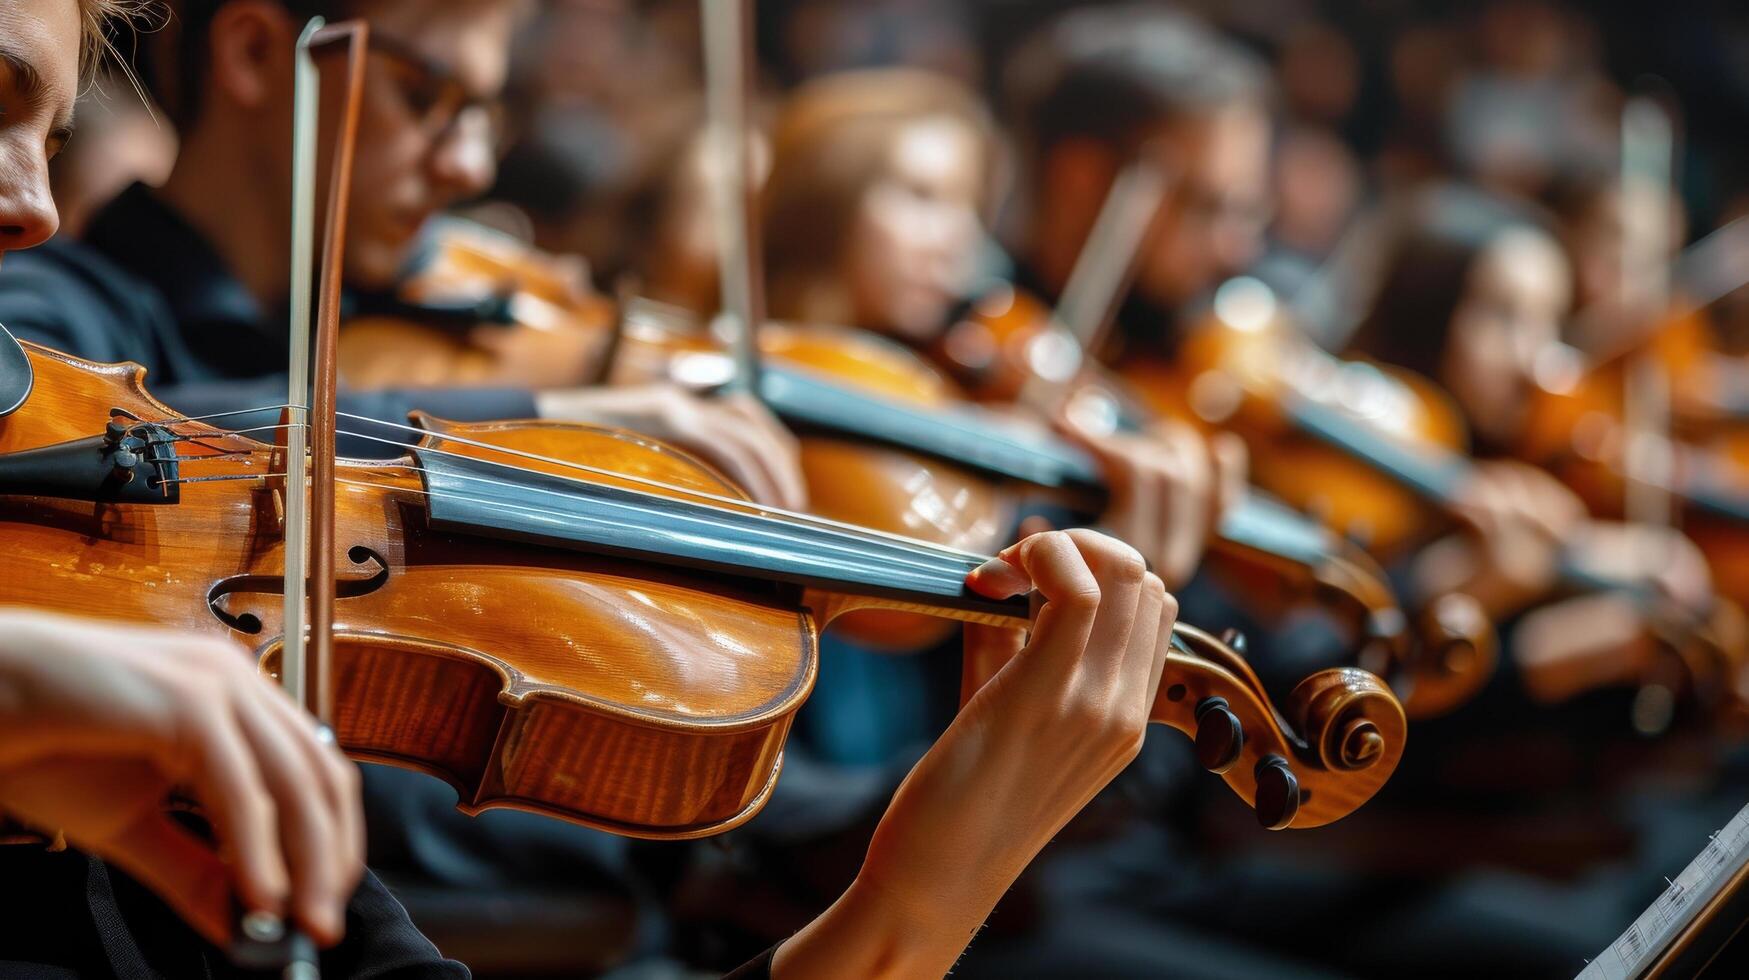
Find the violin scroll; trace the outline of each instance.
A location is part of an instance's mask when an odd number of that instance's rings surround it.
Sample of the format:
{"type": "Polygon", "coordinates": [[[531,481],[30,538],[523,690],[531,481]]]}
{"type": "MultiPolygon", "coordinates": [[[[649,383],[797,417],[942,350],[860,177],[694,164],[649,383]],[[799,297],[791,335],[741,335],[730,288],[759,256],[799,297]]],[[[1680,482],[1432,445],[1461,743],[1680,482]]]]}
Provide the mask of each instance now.
{"type": "Polygon", "coordinates": [[[1288,697],[1288,716],[1302,733],[1325,769],[1340,772],[1362,772],[1380,763],[1393,743],[1400,750],[1406,725],[1404,710],[1375,675],[1353,668],[1338,668],[1317,673],[1301,682],[1288,697]]]}
{"type": "Polygon", "coordinates": [[[1490,618],[1475,599],[1462,593],[1449,593],[1437,597],[1417,614],[1414,633],[1415,649],[1406,667],[1407,682],[1403,689],[1405,709],[1412,718],[1420,719],[1441,716],[1471,699],[1494,673],[1498,658],[1497,643],[1490,618]]]}
{"type": "Polygon", "coordinates": [[[1153,718],[1192,737],[1203,765],[1222,776],[1236,794],[1255,809],[1260,824],[1270,829],[1317,827],[1341,819],[1373,796],[1397,768],[1406,740],[1406,718],[1402,705],[1378,677],[1357,668],[1328,669],[1302,681],[1288,698],[1286,718],[1276,712],[1255,673],[1231,645],[1193,627],[1178,624],[1153,718]]]}

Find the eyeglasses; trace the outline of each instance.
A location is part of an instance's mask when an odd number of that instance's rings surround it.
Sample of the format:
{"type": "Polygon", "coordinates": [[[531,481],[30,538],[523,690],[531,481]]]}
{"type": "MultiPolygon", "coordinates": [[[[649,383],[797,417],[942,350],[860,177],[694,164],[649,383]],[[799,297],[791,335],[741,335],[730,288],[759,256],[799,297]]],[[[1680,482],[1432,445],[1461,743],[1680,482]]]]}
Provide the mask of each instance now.
{"type": "Polygon", "coordinates": [[[413,46],[373,27],[369,37],[369,54],[382,56],[392,68],[394,84],[403,104],[435,145],[453,136],[465,118],[478,115],[485,126],[485,137],[495,150],[502,148],[506,135],[506,108],[501,95],[472,93],[450,67],[426,55],[413,46]]]}

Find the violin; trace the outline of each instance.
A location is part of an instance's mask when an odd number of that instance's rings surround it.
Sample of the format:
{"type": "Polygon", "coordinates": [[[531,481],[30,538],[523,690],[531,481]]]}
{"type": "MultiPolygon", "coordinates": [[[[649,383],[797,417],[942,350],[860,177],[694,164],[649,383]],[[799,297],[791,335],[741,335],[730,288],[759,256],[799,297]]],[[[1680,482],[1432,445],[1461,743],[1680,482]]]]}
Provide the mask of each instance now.
{"type": "Polygon", "coordinates": [[[592,382],[607,353],[603,346],[611,336],[615,304],[588,288],[586,275],[575,263],[538,251],[507,235],[466,220],[440,219],[431,222],[410,264],[412,271],[391,295],[361,295],[340,336],[340,370],[349,385],[364,389],[394,386],[486,386],[571,387],[592,382]]]}
{"type": "Polygon", "coordinates": [[[1538,385],[1516,453],[1557,473],[1600,515],[1626,516],[1635,490],[1648,490],[1662,498],[1665,519],[1675,518],[1706,557],[1719,592],[1741,604],[1749,601],[1749,460],[1749,431],[1738,423],[1726,397],[1712,387],[1715,372],[1708,369],[1716,355],[1699,309],[1676,310],[1639,345],[1623,349],[1556,383],[1538,385]],[[1629,394],[1649,376],[1665,389],[1660,422],[1652,432],[1637,421],[1644,413],[1629,394]]]}
{"type": "Polygon", "coordinates": [[[1429,527],[1439,524],[1438,504],[1418,486],[1364,457],[1330,451],[1332,441],[1364,442],[1374,434],[1386,433],[1399,443],[1452,455],[1466,450],[1469,434],[1454,401],[1431,381],[1392,366],[1332,357],[1303,339],[1282,316],[1267,287],[1253,279],[1240,279],[1221,287],[1234,295],[1187,333],[1173,363],[1138,357],[1125,364],[1120,374],[1150,405],[1209,426],[1230,426],[1252,443],[1253,479],[1385,561],[1395,560],[1423,542],[1429,527]]]}
{"type": "MultiPolygon", "coordinates": [[[[1179,369],[1156,359],[1130,358],[1117,376],[1107,372],[1087,354],[1102,328],[1074,329],[1033,295],[1001,283],[977,300],[932,349],[938,363],[973,391],[979,401],[1091,404],[1095,415],[1132,428],[1159,417],[1207,421],[1192,411],[1191,400],[1207,393],[1186,383],[1179,369]]],[[[1301,573],[1276,562],[1275,580],[1304,581],[1304,570],[1338,562],[1361,572],[1349,579],[1350,595],[1369,593],[1372,608],[1400,622],[1394,655],[1387,659],[1364,647],[1359,663],[1389,678],[1413,718],[1442,715],[1475,694],[1492,671],[1496,656],[1491,628],[1479,607],[1463,596],[1445,596],[1427,605],[1411,624],[1403,615],[1374,560],[1342,535],[1301,535],[1301,573]],[[1315,555],[1331,556],[1320,564],[1315,555]]],[[[1282,487],[1283,508],[1254,491],[1218,532],[1209,550],[1212,567],[1250,599],[1269,589],[1269,577],[1255,574],[1255,563],[1280,549],[1256,548],[1246,527],[1263,509],[1271,510],[1278,526],[1304,522],[1297,510],[1331,516],[1325,500],[1305,495],[1326,485],[1274,451],[1253,458],[1253,486],[1282,487]]],[[[1418,502],[1404,501],[1398,525],[1406,532],[1422,515],[1418,502]]],[[[1343,592],[1326,584],[1310,593],[1302,589],[1295,598],[1321,597],[1327,602],[1343,592]]],[[[1354,526],[1338,520],[1329,526],[1352,531],[1354,526]]],[[[1356,479],[1367,480],[1371,475],[1360,469],[1356,479]]],[[[1283,603],[1265,602],[1277,610],[1283,603]]]]}
{"type": "MultiPolygon", "coordinates": [[[[685,838],[717,832],[749,820],[771,794],[791,720],[814,683],[820,630],[852,609],[893,609],[988,623],[1026,623],[1026,600],[993,601],[969,593],[962,582],[980,555],[758,506],[690,457],[629,433],[555,422],[459,424],[418,416],[419,444],[395,461],[334,460],[333,723],[340,745],[355,757],[427,771],[456,786],[464,812],[500,806],[529,810],[636,837],[685,838]]],[[[0,422],[0,530],[14,569],[0,584],[0,598],[107,619],[168,624],[245,641],[270,674],[281,669],[286,446],[181,415],[151,398],[137,365],[101,365],[24,343],[28,397],[0,422]]],[[[1243,657],[1207,633],[1180,623],[1153,718],[1195,738],[1200,758],[1272,827],[1316,827],[1347,814],[1376,791],[1399,762],[1406,726],[1400,705],[1375,677],[1351,667],[1320,672],[1296,687],[1278,714],[1243,657]]]]}
{"type": "Polygon", "coordinates": [[[1677,520],[1705,556],[1721,593],[1740,603],[1749,599],[1749,463],[1733,383],[1737,361],[1707,321],[1707,309],[1743,285],[1742,262],[1749,222],[1736,220],[1672,256],[1670,204],[1676,140],[1668,109],[1654,98],[1636,95],[1625,103],[1621,123],[1623,154],[1618,192],[1623,205],[1620,280],[1614,294],[1579,311],[1566,331],[1587,348],[1567,377],[1540,378],[1517,452],[1560,474],[1596,512],[1665,525],[1677,520]]]}
{"type": "MultiPolygon", "coordinates": [[[[1233,324],[1216,316],[1187,341],[1180,382],[1203,421],[1240,431],[1254,446],[1254,478],[1343,534],[1366,543],[1370,551],[1388,556],[1401,554],[1452,518],[1461,490],[1473,473],[1455,406],[1432,382],[1399,369],[1336,358],[1295,337],[1280,321],[1233,324]]],[[[1652,623],[1658,649],[1653,661],[1628,664],[1602,683],[1646,683],[1681,690],[1702,716],[1734,724],[1749,703],[1744,668],[1749,663],[1740,608],[1722,597],[1701,617],[1666,602],[1649,583],[1603,578],[1568,559],[1559,571],[1564,588],[1574,591],[1615,590],[1636,599],[1652,623]]],[[[1551,690],[1595,685],[1549,676],[1532,681],[1551,690]]]]}

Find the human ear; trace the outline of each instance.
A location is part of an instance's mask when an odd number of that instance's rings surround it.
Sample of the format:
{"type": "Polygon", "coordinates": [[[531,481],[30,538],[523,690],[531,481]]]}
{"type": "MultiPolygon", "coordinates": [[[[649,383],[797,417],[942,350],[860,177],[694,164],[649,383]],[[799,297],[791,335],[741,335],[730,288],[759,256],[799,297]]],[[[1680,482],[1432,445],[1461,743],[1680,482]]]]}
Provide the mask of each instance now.
{"type": "Polygon", "coordinates": [[[282,7],[267,0],[245,0],[221,5],[209,28],[208,76],[209,98],[223,99],[245,110],[261,110],[288,87],[296,38],[296,27],[282,7]]]}

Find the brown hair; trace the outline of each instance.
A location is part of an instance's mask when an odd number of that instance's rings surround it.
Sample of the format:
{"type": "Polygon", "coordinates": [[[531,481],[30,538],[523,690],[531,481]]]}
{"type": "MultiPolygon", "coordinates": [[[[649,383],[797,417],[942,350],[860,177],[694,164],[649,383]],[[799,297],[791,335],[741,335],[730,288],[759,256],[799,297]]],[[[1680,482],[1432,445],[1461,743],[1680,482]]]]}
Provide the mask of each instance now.
{"type": "Polygon", "coordinates": [[[923,120],[942,118],[964,124],[982,144],[985,188],[993,188],[1000,161],[996,133],[988,112],[975,95],[950,78],[917,68],[884,68],[835,73],[803,84],[787,101],[772,131],[772,167],[763,192],[762,235],[775,301],[785,283],[836,270],[862,194],[888,171],[895,136],[905,127],[923,120]]]}
{"type": "Polygon", "coordinates": [[[1380,270],[1371,307],[1348,345],[1349,351],[1436,379],[1450,338],[1452,322],[1468,290],[1471,272],[1482,253],[1508,230],[1523,227],[1547,230],[1537,213],[1469,186],[1440,184],[1415,192],[1389,215],[1381,231],[1380,270]]]}
{"type": "Polygon", "coordinates": [[[1129,156],[1154,127],[1184,118],[1201,116],[1238,104],[1268,108],[1272,94],[1266,65],[1235,40],[1189,13],[1151,4],[1124,4],[1115,6],[1084,7],[1062,15],[1025,44],[1007,65],[1003,84],[1005,104],[1025,140],[1028,159],[1037,160],[1058,144],[1073,139],[1089,139],[1129,156]]]}

